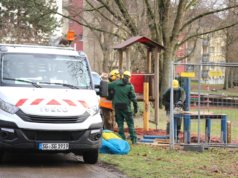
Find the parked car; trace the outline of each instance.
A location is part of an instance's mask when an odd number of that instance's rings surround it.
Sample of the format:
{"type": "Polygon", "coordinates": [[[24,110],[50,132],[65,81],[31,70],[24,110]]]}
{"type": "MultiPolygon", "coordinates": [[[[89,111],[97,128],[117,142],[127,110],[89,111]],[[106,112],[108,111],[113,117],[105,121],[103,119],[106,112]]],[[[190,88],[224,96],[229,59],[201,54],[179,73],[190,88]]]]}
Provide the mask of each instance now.
{"type": "Polygon", "coordinates": [[[100,75],[98,73],[94,71],[91,72],[94,85],[100,85],[100,83],[102,79],[100,75]]]}
{"type": "Polygon", "coordinates": [[[99,94],[99,92],[100,88],[99,90],[100,84],[102,80],[101,76],[97,73],[97,72],[93,71],[91,72],[92,76],[93,83],[95,87],[96,93],[99,94]]]}

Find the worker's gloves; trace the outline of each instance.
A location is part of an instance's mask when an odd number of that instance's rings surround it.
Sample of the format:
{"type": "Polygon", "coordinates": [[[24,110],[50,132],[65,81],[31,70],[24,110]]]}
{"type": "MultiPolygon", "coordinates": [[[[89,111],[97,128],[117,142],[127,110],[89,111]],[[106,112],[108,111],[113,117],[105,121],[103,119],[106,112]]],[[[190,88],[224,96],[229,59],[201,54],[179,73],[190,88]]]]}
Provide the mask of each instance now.
{"type": "Polygon", "coordinates": [[[138,113],[138,108],[136,108],[138,107],[134,108],[134,115],[138,113]]]}
{"type": "Polygon", "coordinates": [[[133,103],[134,110],[134,114],[135,116],[138,112],[138,105],[135,101],[135,103],[133,103]]]}

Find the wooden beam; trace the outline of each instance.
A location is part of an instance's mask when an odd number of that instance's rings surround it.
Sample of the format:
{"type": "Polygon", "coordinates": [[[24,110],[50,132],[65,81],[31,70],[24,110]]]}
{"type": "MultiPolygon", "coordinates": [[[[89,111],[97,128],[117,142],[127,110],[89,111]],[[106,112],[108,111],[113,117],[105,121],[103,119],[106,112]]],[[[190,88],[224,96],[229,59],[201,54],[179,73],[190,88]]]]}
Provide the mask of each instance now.
{"type": "Polygon", "coordinates": [[[118,50],[119,52],[119,70],[122,71],[123,61],[123,50],[118,50]]]}
{"type": "Polygon", "coordinates": [[[149,129],[149,125],[150,111],[149,96],[149,83],[147,82],[145,82],[143,88],[144,86],[143,94],[144,92],[144,111],[143,118],[144,116],[143,122],[144,120],[143,124],[144,123],[143,125],[144,131],[148,131],[149,129]]]}
{"type": "Polygon", "coordinates": [[[131,71],[131,64],[130,59],[129,50],[127,47],[125,51],[126,53],[126,70],[131,71]]]}
{"type": "Polygon", "coordinates": [[[146,73],[151,73],[152,69],[151,71],[152,68],[150,67],[152,66],[151,61],[152,63],[151,58],[151,49],[149,48],[147,48],[147,61],[146,59],[147,63],[147,67],[146,65],[147,69],[146,67],[146,73]]]}
{"type": "Polygon", "coordinates": [[[155,82],[153,83],[155,83],[154,87],[155,97],[155,117],[156,127],[158,127],[159,119],[159,67],[158,52],[158,48],[154,48],[153,53],[154,51],[154,76],[155,74],[154,78],[155,82]]]}

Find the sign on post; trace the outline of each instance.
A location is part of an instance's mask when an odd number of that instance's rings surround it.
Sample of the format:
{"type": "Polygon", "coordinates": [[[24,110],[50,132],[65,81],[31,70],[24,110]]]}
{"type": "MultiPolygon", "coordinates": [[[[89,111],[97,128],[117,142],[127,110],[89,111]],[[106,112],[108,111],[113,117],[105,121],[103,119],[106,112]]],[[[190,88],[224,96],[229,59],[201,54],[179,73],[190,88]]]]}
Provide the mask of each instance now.
{"type": "Polygon", "coordinates": [[[180,76],[182,77],[186,77],[191,78],[195,77],[195,72],[181,72],[180,76]]]}
{"type": "Polygon", "coordinates": [[[185,72],[181,72],[180,75],[182,77],[192,78],[195,77],[195,71],[194,73],[195,68],[194,70],[194,65],[186,65],[185,70],[185,72]]]}
{"type": "Polygon", "coordinates": [[[75,35],[74,31],[68,31],[67,36],[67,40],[71,42],[74,41],[75,35]]]}
{"type": "Polygon", "coordinates": [[[211,71],[213,70],[209,71],[209,76],[212,77],[221,77],[222,75],[222,71],[211,71]]]}

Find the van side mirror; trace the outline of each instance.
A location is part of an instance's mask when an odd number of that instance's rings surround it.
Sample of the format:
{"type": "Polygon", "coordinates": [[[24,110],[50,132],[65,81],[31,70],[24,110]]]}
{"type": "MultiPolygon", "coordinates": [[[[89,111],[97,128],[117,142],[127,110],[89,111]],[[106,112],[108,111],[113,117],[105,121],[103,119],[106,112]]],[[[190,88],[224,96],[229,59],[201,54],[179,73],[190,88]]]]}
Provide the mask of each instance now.
{"type": "Polygon", "coordinates": [[[103,80],[101,80],[100,85],[99,95],[102,97],[108,97],[108,82],[103,80]]]}
{"type": "Polygon", "coordinates": [[[100,85],[94,85],[94,89],[95,89],[97,95],[100,95],[100,85]]]}

